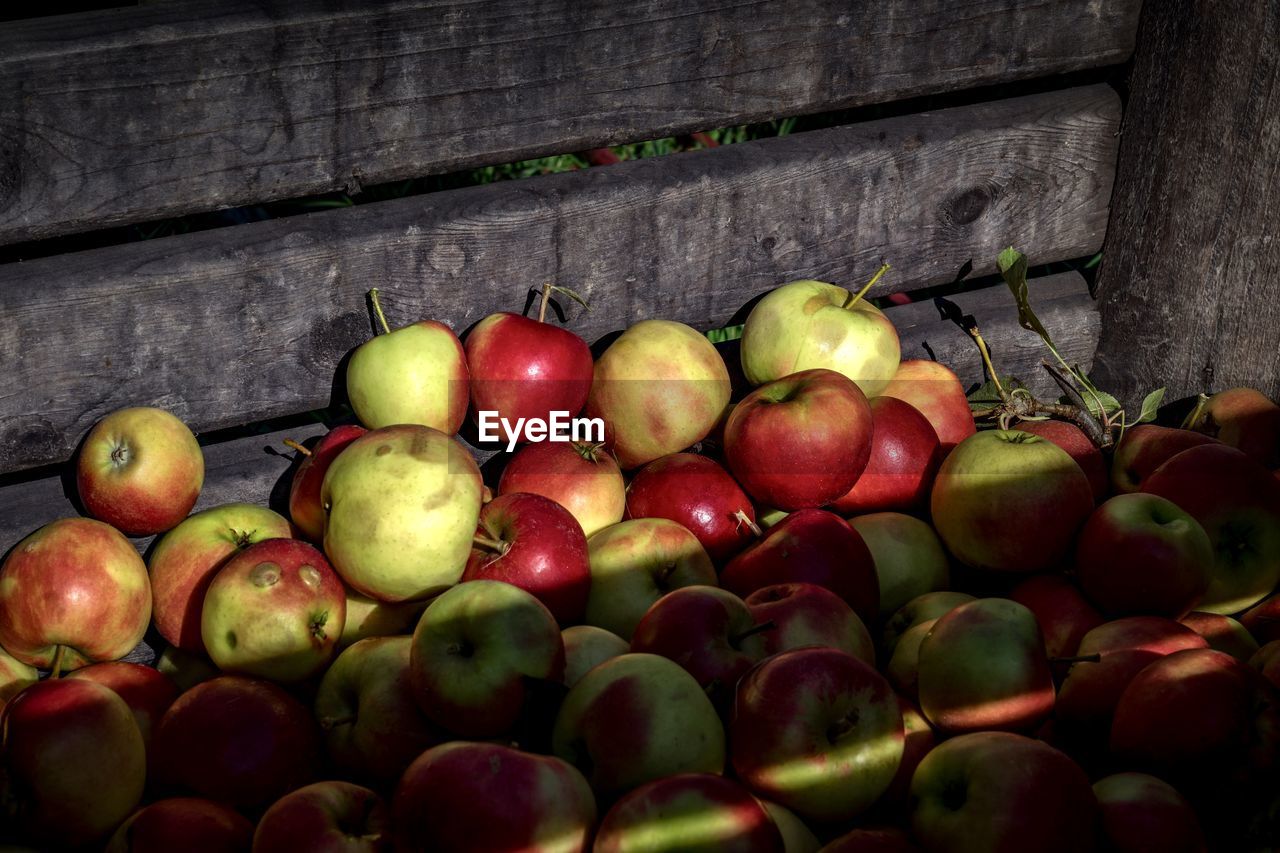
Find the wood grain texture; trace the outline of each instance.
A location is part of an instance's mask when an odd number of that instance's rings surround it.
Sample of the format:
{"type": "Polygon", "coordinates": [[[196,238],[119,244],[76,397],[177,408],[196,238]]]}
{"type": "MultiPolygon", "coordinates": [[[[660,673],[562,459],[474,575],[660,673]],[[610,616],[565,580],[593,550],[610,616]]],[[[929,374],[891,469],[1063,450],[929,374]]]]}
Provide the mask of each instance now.
{"type": "MultiPolygon", "coordinates": [[[[318,425],[243,438],[205,447],[207,477],[196,510],[236,501],[267,505],[279,512],[287,513],[288,487],[292,477],[292,453],[281,444],[284,438],[306,439],[321,433],[324,428],[318,425]]],[[[1022,377],[1037,392],[1048,390],[1038,361],[1046,355],[1037,336],[1018,327],[1015,302],[1002,284],[948,298],[962,314],[971,315],[982,329],[1001,373],[1022,377]]],[[[1066,358],[1089,368],[1099,333],[1096,308],[1083,279],[1076,273],[1065,273],[1031,281],[1031,302],[1066,358]]],[[[983,381],[981,361],[970,338],[954,323],[946,318],[934,300],[886,309],[900,332],[904,358],[935,358],[955,370],[967,388],[983,381]]],[[[61,517],[79,514],[70,490],[58,476],[0,488],[0,554],[42,525],[61,517]]],[[[493,459],[493,451],[469,446],[486,471],[486,479],[496,488],[499,459],[493,459]]],[[[151,543],[150,537],[134,540],[143,552],[151,543]]]]}
{"type": "Polygon", "coordinates": [[[0,243],[335,190],[538,156],[1118,63],[1131,54],[1139,0],[883,0],[877,3],[828,0],[532,0],[516,4],[487,0],[193,0],[186,2],[14,23],[0,31],[0,243]]]}
{"type": "Polygon", "coordinates": [[[1112,220],[1098,282],[1103,330],[1096,368],[1097,380],[1131,406],[1147,392],[1166,385],[1170,399],[1247,384],[1280,397],[1280,98],[1280,3],[1275,0],[1187,0],[1176,3],[1147,3],[1126,116],[1112,220]]]}
{"type": "Polygon", "coordinates": [[[1108,213],[1120,106],[1113,91],[1097,86],[915,115],[585,171],[442,193],[115,247],[0,267],[0,471],[65,460],[94,421],[122,405],[157,405],[171,410],[199,432],[329,406],[341,393],[340,359],[371,334],[366,289],[379,287],[393,327],[431,316],[461,332],[494,310],[520,310],[527,289],[549,279],[586,295],[591,312],[571,306],[570,325],[589,341],[648,317],[676,318],[701,329],[724,325],[751,299],[788,280],[813,277],[858,286],[887,258],[895,266],[876,293],[947,282],[971,258],[977,275],[992,271],[998,249],[1013,243],[1039,262],[1082,256],[1100,247],[1108,213]]]}

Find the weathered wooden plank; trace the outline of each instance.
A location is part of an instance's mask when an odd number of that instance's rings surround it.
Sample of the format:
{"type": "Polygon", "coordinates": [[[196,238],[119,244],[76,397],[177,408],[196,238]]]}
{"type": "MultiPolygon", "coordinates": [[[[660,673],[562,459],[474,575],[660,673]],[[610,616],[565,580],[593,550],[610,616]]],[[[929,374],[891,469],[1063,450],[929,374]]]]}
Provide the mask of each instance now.
{"type": "MultiPolygon", "coordinates": [[[[267,505],[283,513],[287,512],[287,490],[292,474],[290,459],[281,443],[286,436],[301,440],[321,433],[324,427],[317,425],[243,438],[205,447],[207,479],[196,510],[234,501],[243,501],[267,505]]],[[[1015,303],[1003,285],[964,293],[948,298],[963,314],[973,315],[991,346],[1000,371],[1023,378],[1038,392],[1048,390],[1037,377],[1043,372],[1037,366],[1045,354],[1036,336],[1018,327],[1015,303]]],[[[1065,357],[1088,369],[1097,340],[1099,325],[1095,305],[1081,276],[1070,272],[1031,281],[1031,297],[1038,314],[1053,335],[1065,357]]],[[[945,319],[934,300],[886,309],[901,334],[904,358],[934,358],[954,368],[967,387],[983,381],[981,361],[970,338],[950,320],[945,319]]],[[[78,512],[61,479],[53,477],[0,488],[0,554],[41,525],[78,512]]],[[[489,459],[493,451],[471,448],[482,464],[489,459]]],[[[144,552],[151,539],[134,540],[144,552]]],[[[496,478],[491,471],[485,477],[496,487],[496,478]]]]}
{"type": "Polygon", "coordinates": [[[821,0],[532,0],[520,4],[439,0],[195,0],[9,24],[0,34],[0,244],[196,211],[298,196],[512,160],[1119,63],[1131,53],[1139,0],[884,0],[874,3],[821,0]]]}
{"type": "Polygon", "coordinates": [[[858,285],[887,257],[895,267],[876,293],[946,282],[971,257],[977,274],[992,271],[996,251],[1012,242],[1043,262],[1096,252],[1106,224],[1120,110],[1114,91],[1097,86],[940,111],[586,171],[474,188],[0,266],[0,471],[65,460],[97,417],[123,405],[154,404],[170,409],[200,431],[328,406],[341,394],[335,371],[343,355],[371,334],[364,291],[378,286],[394,326],[432,315],[461,331],[494,310],[520,309],[526,289],[549,279],[582,292],[593,305],[590,313],[571,312],[571,325],[590,341],[645,317],[673,317],[703,328],[724,324],[746,301],[783,282],[805,276],[858,285]]]}
{"type": "Polygon", "coordinates": [[[1280,2],[1187,0],[1180,3],[1147,3],[1142,25],[1142,39],[1132,76],[1115,196],[1115,210],[1098,279],[1104,330],[1096,369],[1098,381],[1131,405],[1149,390],[1166,385],[1169,399],[1251,384],[1274,397],[1280,396],[1280,155],[1280,2]]]}

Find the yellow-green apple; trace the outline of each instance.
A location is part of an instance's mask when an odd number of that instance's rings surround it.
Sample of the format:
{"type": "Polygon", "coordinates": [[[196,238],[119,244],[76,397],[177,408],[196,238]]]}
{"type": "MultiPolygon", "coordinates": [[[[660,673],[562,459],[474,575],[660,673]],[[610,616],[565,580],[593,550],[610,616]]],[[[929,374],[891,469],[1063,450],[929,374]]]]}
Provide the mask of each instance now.
{"type": "Polygon", "coordinates": [[[494,498],[481,509],[476,540],[462,577],[462,581],[483,580],[500,581],[517,586],[532,594],[546,606],[560,624],[572,624],[581,620],[586,607],[591,578],[586,537],[581,526],[569,511],[551,499],[532,493],[511,493],[494,498]]]}
{"type": "Polygon", "coordinates": [[[1156,615],[1177,618],[1192,610],[1205,594],[1214,557],[1213,547],[1201,524],[1172,502],[1147,492],[1117,495],[1098,507],[1083,526],[1076,544],[1076,575],[1085,594],[1106,615],[1113,618],[1130,615],[1156,615]]]}
{"type": "Polygon", "coordinates": [[[391,849],[390,811],[380,796],[370,789],[344,781],[322,781],[305,786],[285,795],[270,806],[261,817],[253,835],[252,850],[256,853],[385,853],[391,849]]]}
{"type": "Polygon", "coordinates": [[[909,814],[911,781],[916,769],[924,758],[939,741],[933,729],[920,711],[908,700],[899,695],[898,701],[903,720],[904,746],[902,758],[892,781],[873,808],[871,813],[892,823],[905,824],[909,814]]]}
{"type": "Polygon", "coordinates": [[[823,506],[847,493],[863,473],[871,454],[873,427],[872,411],[866,397],[854,382],[833,370],[816,369],[789,374],[754,390],[737,404],[725,427],[724,452],[730,471],[755,500],[786,510],[823,506]]]}
{"type": "Polygon", "coordinates": [[[154,668],[135,663],[120,661],[112,661],[93,664],[78,670],[67,677],[93,681],[111,689],[124,700],[133,714],[145,745],[149,748],[154,730],[165,713],[179,695],[178,687],[170,678],[154,668]]]}
{"type": "Polygon", "coordinates": [[[490,314],[476,324],[467,335],[464,348],[470,376],[471,411],[474,418],[487,411],[501,429],[500,440],[508,443],[513,437],[522,442],[530,440],[528,433],[519,426],[520,419],[538,419],[549,422],[552,412],[567,413],[568,418],[578,415],[585,405],[593,378],[593,361],[589,347],[583,339],[569,330],[509,312],[490,314]]]}
{"type": "Polygon", "coordinates": [[[903,360],[892,378],[880,392],[880,396],[894,397],[910,404],[928,419],[939,439],[941,452],[944,456],[959,443],[976,432],[976,425],[962,384],[954,372],[944,365],[931,360],[903,360]]]}
{"type": "Polygon", "coordinates": [[[398,850],[429,850],[441,853],[517,850],[533,853],[580,853],[588,849],[597,814],[595,801],[587,781],[577,769],[559,758],[523,752],[503,745],[455,741],[428,749],[409,767],[394,794],[393,821],[398,850]]]}
{"type": "Polygon", "coordinates": [[[679,523],[695,535],[716,565],[722,565],[754,540],[755,510],[750,500],[735,480],[717,463],[708,457],[690,453],[679,453],[665,456],[651,462],[635,473],[626,491],[626,517],[631,518],[665,518],[679,523]]]}
{"type": "Polygon", "coordinates": [[[784,845],[784,853],[818,853],[822,845],[812,830],[794,813],[779,804],[765,800],[759,800],[782,834],[784,845]]]}
{"type": "Polygon", "coordinates": [[[906,831],[895,827],[869,827],[855,829],[833,840],[821,850],[825,853],[918,853],[922,849],[915,845],[906,831]]]}
{"type": "Polygon", "coordinates": [[[293,474],[288,502],[290,518],[305,537],[314,542],[322,541],[326,517],[321,497],[321,489],[324,476],[333,460],[348,445],[368,430],[358,425],[338,425],[320,438],[310,450],[297,444],[304,457],[293,474]]]}
{"type": "Polygon", "coordinates": [[[754,306],[745,323],[741,340],[741,357],[744,376],[754,385],[761,385],[798,371],[821,368],[837,371],[858,384],[869,397],[879,394],[898,369],[901,355],[898,334],[893,324],[878,307],[841,287],[821,281],[801,280],[784,284],[770,292],[754,306]]]}
{"type": "Polygon", "coordinates": [[[1256,389],[1245,387],[1238,387],[1214,393],[1193,414],[1187,427],[1214,437],[1226,444],[1241,450],[1260,464],[1270,469],[1280,468],[1280,406],[1256,389]]]}
{"type": "Polygon", "coordinates": [[[789,514],[786,519],[769,529],[759,541],[735,557],[722,571],[720,584],[740,596],[747,596],[759,589],[781,583],[804,582],[826,587],[844,599],[865,624],[874,624],[879,614],[879,590],[874,561],[861,536],[840,517],[824,510],[804,509],[789,514]]]}
{"type": "Polygon", "coordinates": [[[143,637],[152,614],[152,595],[145,564],[133,545],[117,530],[103,522],[82,518],[66,518],[45,525],[16,544],[0,566],[0,645],[12,656],[29,665],[47,668],[75,669],[90,662],[120,659],[130,652],[143,637]]]}
{"type": "Polygon", "coordinates": [[[1248,664],[1260,673],[1269,682],[1275,687],[1280,688],[1280,640],[1273,640],[1260,647],[1258,651],[1249,659],[1248,664]]]}
{"type": "Polygon", "coordinates": [[[240,550],[265,539],[290,537],[294,530],[286,519],[267,508],[245,503],[230,503],[201,511],[189,517],[158,540],[150,555],[148,566],[154,599],[154,617],[156,629],[167,642],[187,652],[201,655],[205,653],[201,630],[201,617],[205,593],[221,565],[240,550]]]}
{"type": "Polygon", "coordinates": [[[380,787],[394,785],[411,762],[425,750],[445,740],[446,736],[422,714],[416,702],[410,676],[411,636],[365,638],[344,650],[324,674],[316,693],[314,714],[323,732],[329,760],[344,776],[380,787]]]}
{"type": "Polygon", "coordinates": [[[717,585],[716,572],[710,558],[696,537],[684,527],[670,520],[649,518],[624,521],[596,533],[588,539],[591,580],[585,615],[586,623],[611,631],[629,642],[637,624],[653,603],[672,590],[693,585],[717,585]]]}
{"type": "Polygon", "coordinates": [[[1145,851],[1160,851],[1164,853],[1203,853],[1207,848],[1198,816],[1190,803],[1170,784],[1154,776],[1137,772],[1120,772],[1095,781],[1093,788],[1101,812],[1102,832],[1106,849],[1118,853],[1141,853],[1145,851]]]}
{"type": "Polygon", "coordinates": [[[897,698],[886,680],[869,665],[833,648],[803,648],[784,652],[761,663],[740,681],[730,728],[731,761],[738,778],[759,796],[781,803],[806,818],[824,822],[848,820],[869,808],[892,782],[904,750],[903,722],[897,698]]]}
{"type": "Polygon", "coordinates": [[[1078,853],[1095,850],[1098,819],[1098,806],[1085,772],[1062,752],[1035,739],[1007,732],[976,732],[955,737],[935,747],[918,766],[911,785],[913,806],[910,825],[912,834],[925,850],[952,853],[1012,853],[1035,850],[1039,853],[1078,853]]]}
{"type": "Polygon", "coordinates": [[[1053,712],[1055,692],[1042,635],[1033,612],[1010,599],[986,598],[960,605],[940,617],[920,643],[918,685],[921,710],[933,725],[950,734],[985,730],[1030,731],[1053,712]]]}
{"type": "Polygon", "coordinates": [[[814,645],[836,648],[871,665],[875,666],[875,648],[869,632],[864,623],[846,602],[833,592],[815,584],[797,582],[764,587],[751,593],[745,600],[755,625],[773,624],[774,628],[760,633],[766,657],[791,649],[814,645]]]}
{"type": "Polygon", "coordinates": [[[1138,616],[1111,621],[1092,629],[1081,639],[1076,654],[1082,657],[1099,656],[1097,661],[1085,660],[1072,664],[1059,692],[1055,710],[1055,719],[1070,734],[1092,738],[1107,730],[1119,698],[1132,679],[1149,664],[1172,652],[1206,647],[1205,640],[1189,628],[1164,617],[1138,616]]]}
{"type": "Polygon", "coordinates": [[[394,425],[418,424],[452,435],[458,431],[466,416],[469,398],[469,372],[461,342],[446,324],[426,319],[391,331],[382,315],[375,289],[370,295],[378,314],[383,332],[356,348],[350,358],[346,374],[346,390],[355,414],[367,428],[377,429],[394,425]]]}
{"type": "Polygon", "coordinates": [[[458,584],[430,602],[411,638],[410,676],[414,697],[423,713],[437,724],[462,737],[489,737],[504,733],[514,725],[524,708],[530,680],[559,681],[563,676],[565,658],[560,629],[553,615],[536,597],[518,587],[498,581],[478,580],[458,584]]]}
{"type": "Polygon", "coordinates": [[[0,722],[0,780],[7,780],[8,790],[0,809],[6,823],[42,849],[76,848],[101,841],[133,812],[141,798],[146,776],[146,755],[142,735],[127,704],[112,690],[91,680],[49,680],[28,686],[5,705],[0,722]]]}
{"type": "Polygon", "coordinates": [[[591,669],[604,661],[629,652],[630,646],[627,641],[607,630],[589,625],[576,625],[562,630],[566,661],[565,665],[564,682],[566,687],[571,688],[591,669]]]}
{"type": "Polygon", "coordinates": [[[599,798],[606,801],[652,780],[687,772],[722,773],[725,761],[725,731],[714,707],[695,679],[675,663],[659,655],[629,653],[602,662],[584,675],[569,691],[556,718],[552,735],[552,752],[582,770],[599,798]]]}
{"type": "Polygon", "coordinates": [[[338,649],[342,650],[363,639],[371,637],[385,637],[411,634],[427,604],[425,601],[391,602],[382,602],[348,589],[346,595],[346,617],[341,635],[338,641],[338,649]]]}
{"type": "Polygon", "coordinates": [[[1105,622],[1101,614],[1085,599],[1078,588],[1065,576],[1056,574],[1044,574],[1030,577],[1017,584],[1009,593],[1009,598],[1028,608],[1036,618],[1045,641],[1045,650],[1051,661],[1051,668],[1057,678],[1065,677],[1067,664],[1053,661],[1074,656],[1084,635],[1105,622]]]}
{"type": "Polygon", "coordinates": [[[760,504],[756,504],[755,511],[757,524],[764,530],[768,530],[786,518],[790,513],[784,510],[760,504]]]}
{"type": "Polygon", "coordinates": [[[882,658],[887,659],[892,655],[899,640],[910,629],[920,624],[940,617],[961,604],[977,600],[973,595],[957,591],[941,590],[922,594],[912,599],[896,611],[884,624],[882,642],[880,648],[882,658]]]}
{"type": "Polygon", "coordinates": [[[727,712],[733,700],[735,686],[743,674],[767,655],[764,635],[776,630],[776,625],[767,621],[757,622],[750,608],[741,598],[719,587],[698,585],[672,591],[653,604],[636,627],[630,646],[631,652],[657,654],[674,661],[694,677],[719,709],[727,712]]]}
{"type": "Polygon", "coordinates": [[[617,801],[602,819],[595,836],[592,853],[785,853],[784,841],[780,830],[761,802],[738,783],[714,774],[688,773],[652,781],[630,792],[617,801]]]}
{"type": "Polygon", "coordinates": [[[1113,454],[1110,473],[1111,485],[1114,492],[1121,494],[1139,491],[1144,480],[1166,461],[1186,449],[1205,444],[1215,443],[1214,439],[1194,431],[1151,424],[1141,424],[1125,431],[1113,454]]]}
{"type": "Polygon", "coordinates": [[[195,504],[203,485],[205,469],[202,451],[190,429],[171,412],[151,407],[134,407],[115,411],[103,418],[90,430],[79,451],[76,468],[77,492],[87,513],[129,535],[144,536],[167,531],[185,518],[195,504]]]}
{"type": "Polygon", "coordinates": [[[288,792],[313,781],[317,774],[321,748],[318,728],[308,709],[283,689],[267,681],[235,675],[224,675],[193,687],[174,702],[154,732],[151,770],[158,785],[227,803],[246,813],[257,813],[288,792]]]}
{"type": "Polygon", "coordinates": [[[1280,581],[1280,481],[1244,453],[1221,443],[1190,448],[1169,459],[1142,482],[1142,490],[1169,499],[1201,524],[1213,545],[1215,558],[1211,566],[1208,588],[1197,610],[1229,615],[1246,609],[1272,593],[1280,581]]]}
{"type": "Polygon", "coordinates": [[[210,658],[222,671],[253,675],[281,682],[299,682],[318,674],[332,661],[345,620],[346,590],[322,553],[310,544],[298,539],[269,539],[249,546],[224,563],[208,587],[202,610],[202,638],[210,658]]]}
{"type": "Polygon", "coordinates": [[[471,547],[482,502],[483,483],[475,460],[462,445],[439,430],[419,425],[403,424],[375,429],[355,440],[332,462],[322,484],[322,500],[328,511],[323,547],[338,574],[355,590],[382,601],[402,601],[423,598],[455,584],[462,575],[471,547]]]}
{"type": "Polygon", "coordinates": [[[913,599],[923,594],[946,589],[950,582],[950,569],[947,555],[934,529],[925,521],[903,513],[887,511],[871,513],[850,518],[849,523],[860,535],[873,557],[880,593],[880,616],[886,619],[913,599]]]}
{"type": "Polygon", "coordinates": [[[938,620],[934,618],[923,621],[910,627],[900,636],[895,644],[884,668],[884,673],[898,693],[914,702],[918,702],[919,694],[918,684],[919,673],[920,645],[938,620]]]}
{"type": "Polygon", "coordinates": [[[1280,638],[1280,594],[1273,594],[1248,610],[1240,616],[1239,622],[1246,628],[1259,644],[1265,644],[1280,638]]]}
{"type": "Polygon", "coordinates": [[[850,490],[832,502],[831,509],[845,516],[887,511],[916,511],[926,503],[941,456],[940,444],[933,427],[921,413],[909,404],[894,397],[880,396],[869,400],[873,421],[872,445],[868,463],[850,490]]]}
{"type": "Polygon", "coordinates": [[[1262,680],[1257,672],[1228,654],[1210,649],[1188,649],[1166,655],[1149,664],[1133,677],[1118,700],[1111,726],[1110,751],[1129,768],[1148,770],[1172,782],[1188,783],[1192,788],[1232,782],[1247,772],[1256,711],[1262,680]]]}
{"type": "Polygon", "coordinates": [[[1020,421],[1014,429],[1039,436],[1059,446],[1075,460],[1087,477],[1096,502],[1104,500],[1109,492],[1109,471],[1101,450],[1077,425],[1065,421],[1048,419],[1041,421],[1020,421]]]}
{"type": "Polygon", "coordinates": [[[116,830],[104,853],[169,853],[180,850],[190,853],[247,853],[251,847],[255,824],[228,806],[208,799],[189,797],[175,797],[153,802],[135,813],[116,830]]]}
{"type": "Polygon", "coordinates": [[[632,469],[670,453],[679,452],[708,436],[730,400],[730,378],[723,359],[706,337],[687,325],[665,320],[645,320],[631,326],[606,349],[597,360],[586,410],[589,417],[603,420],[607,442],[622,469],[632,469]]]}
{"type": "Polygon", "coordinates": [[[498,483],[498,495],[521,492],[539,494],[555,501],[570,511],[578,521],[587,537],[623,519],[625,508],[625,482],[615,459],[599,444],[564,442],[542,442],[521,447],[507,464],[498,483]]]}
{"type": "Polygon", "coordinates": [[[36,668],[16,659],[0,648],[0,713],[7,701],[27,686],[38,681],[38,672],[36,668]]]}
{"type": "Polygon", "coordinates": [[[198,684],[213,679],[222,673],[204,656],[184,651],[176,646],[166,646],[155,661],[156,669],[171,680],[178,688],[180,695],[198,684]]]}
{"type": "Polygon", "coordinates": [[[1045,438],[1014,430],[991,430],[975,434],[958,445],[943,462],[936,477],[931,497],[932,518],[938,533],[952,555],[967,565],[984,570],[1030,573],[1056,567],[1068,554],[1077,532],[1094,507],[1093,493],[1082,470],[1066,452],[1045,438]],[[1023,535],[1033,529],[1035,536],[1023,535]]]}
{"type": "Polygon", "coordinates": [[[1256,638],[1237,620],[1228,616],[1200,611],[1192,611],[1181,618],[1179,622],[1192,630],[1206,641],[1209,648],[1225,652],[1242,661],[1248,661],[1252,655],[1258,651],[1259,644],[1256,638]]]}

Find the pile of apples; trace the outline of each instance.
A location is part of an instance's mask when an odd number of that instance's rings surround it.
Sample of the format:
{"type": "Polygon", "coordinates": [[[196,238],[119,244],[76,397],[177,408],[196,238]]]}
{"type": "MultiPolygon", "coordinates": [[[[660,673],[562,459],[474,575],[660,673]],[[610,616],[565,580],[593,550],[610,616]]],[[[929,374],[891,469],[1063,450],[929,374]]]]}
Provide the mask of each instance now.
{"type": "Polygon", "coordinates": [[[168,412],[146,407],[113,412],[90,431],[74,464],[85,516],[54,521],[13,546],[0,573],[0,845],[112,851],[1115,851],[1235,849],[1275,831],[1280,779],[1280,408],[1252,389],[1225,390],[1202,405],[1195,430],[1142,424],[1105,454],[1071,423],[1043,419],[979,431],[957,376],[937,362],[902,360],[894,325],[859,293],[812,280],[777,287],[753,307],[742,332],[738,381],[708,337],[676,321],[642,320],[593,357],[582,338],[554,325],[507,312],[483,319],[462,343],[446,325],[428,320],[391,331],[373,294],[384,331],[353,352],[345,380],[358,424],[334,427],[295,468],[287,518],[266,507],[232,503],[190,514],[204,482],[202,451],[188,428],[168,412]],[[489,484],[457,434],[470,414],[497,413],[516,449],[489,484]],[[541,441],[556,411],[600,420],[603,442],[541,441]],[[155,668],[121,661],[150,629],[163,649],[155,668]],[[129,536],[160,535],[144,560],[129,536]]]}

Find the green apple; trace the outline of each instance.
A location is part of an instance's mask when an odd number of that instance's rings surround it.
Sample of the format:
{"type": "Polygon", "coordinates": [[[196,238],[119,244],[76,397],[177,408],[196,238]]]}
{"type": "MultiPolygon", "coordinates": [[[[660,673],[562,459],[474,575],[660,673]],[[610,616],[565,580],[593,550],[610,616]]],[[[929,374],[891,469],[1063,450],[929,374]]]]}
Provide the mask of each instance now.
{"type": "Polygon", "coordinates": [[[385,637],[411,634],[427,604],[425,601],[383,602],[348,589],[346,595],[346,619],[338,645],[339,650],[347,648],[360,640],[371,637],[385,637]]]}
{"type": "Polygon", "coordinates": [[[461,342],[449,327],[437,321],[425,320],[391,331],[382,315],[375,288],[370,294],[384,332],[361,345],[352,354],[347,369],[346,386],[351,405],[360,421],[371,430],[399,424],[418,424],[439,430],[449,435],[456,433],[466,416],[469,398],[469,374],[461,342]]]}
{"type": "Polygon", "coordinates": [[[405,424],[372,430],[351,443],[332,463],[322,484],[322,503],[329,512],[323,546],[336,571],[355,590],[382,601],[402,601],[424,598],[458,582],[471,550],[482,501],[483,485],[477,463],[463,446],[440,431],[425,426],[405,424]]]}
{"type": "Polygon", "coordinates": [[[940,540],[930,525],[916,517],[896,512],[878,512],[851,518],[848,523],[862,536],[873,557],[880,588],[880,616],[887,618],[916,597],[931,592],[944,590],[949,586],[950,574],[948,558],[940,540]]]}
{"type": "Polygon", "coordinates": [[[936,619],[958,606],[976,600],[975,596],[955,591],[936,591],[923,594],[914,598],[900,608],[885,622],[881,647],[882,656],[886,659],[891,657],[900,638],[910,629],[925,622],[936,619]]]}
{"type": "Polygon", "coordinates": [[[817,853],[823,846],[816,836],[802,820],[792,812],[779,804],[766,800],[761,800],[761,803],[782,834],[784,844],[783,853],[817,853]]]}
{"type": "Polygon", "coordinates": [[[2,711],[6,702],[28,685],[34,683],[38,680],[38,672],[36,668],[16,659],[0,648],[0,711],[2,711]]]}
{"type": "Polygon", "coordinates": [[[630,647],[626,640],[607,630],[589,625],[577,625],[562,630],[566,661],[564,683],[566,687],[573,687],[588,671],[604,661],[628,652],[630,647]]]}
{"type": "Polygon", "coordinates": [[[585,620],[589,624],[608,630],[629,642],[637,625],[652,604],[668,592],[678,588],[695,585],[718,586],[717,576],[712,561],[694,534],[676,522],[665,519],[647,518],[620,522],[596,533],[588,541],[591,577],[585,620]]]}
{"type": "Polygon", "coordinates": [[[210,680],[222,673],[204,656],[185,651],[177,646],[167,646],[156,661],[156,669],[175,683],[180,693],[184,693],[197,685],[210,680]]]}
{"type": "Polygon", "coordinates": [[[874,305],[833,284],[811,280],[801,280],[782,285],[769,293],[752,309],[746,321],[741,340],[742,367],[746,377],[754,386],[770,382],[796,372],[816,368],[827,368],[841,373],[859,385],[868,398],[877,395],[895,375],[900,361],[900,345],[897,332],[891,321],[874,305]]]}

